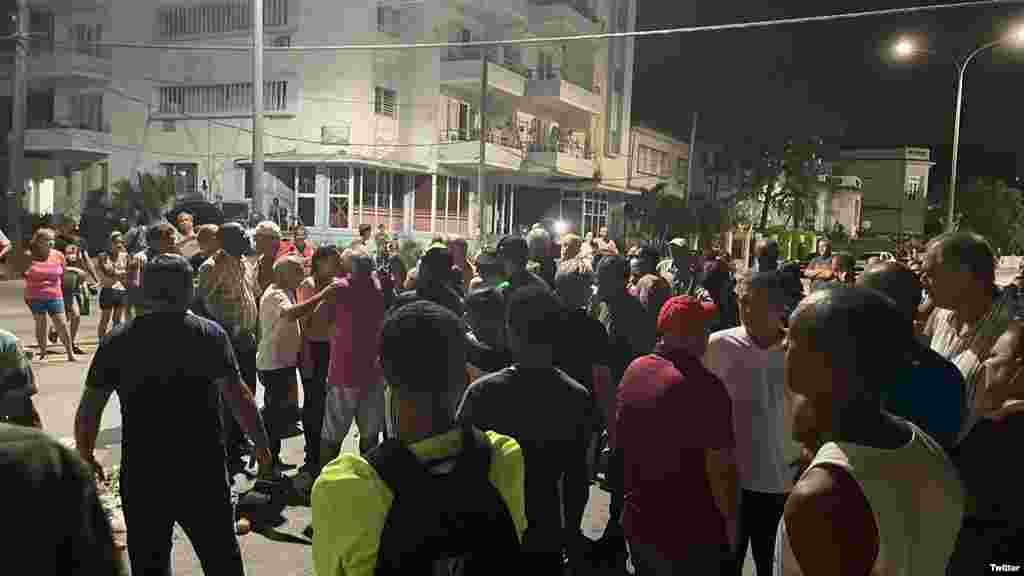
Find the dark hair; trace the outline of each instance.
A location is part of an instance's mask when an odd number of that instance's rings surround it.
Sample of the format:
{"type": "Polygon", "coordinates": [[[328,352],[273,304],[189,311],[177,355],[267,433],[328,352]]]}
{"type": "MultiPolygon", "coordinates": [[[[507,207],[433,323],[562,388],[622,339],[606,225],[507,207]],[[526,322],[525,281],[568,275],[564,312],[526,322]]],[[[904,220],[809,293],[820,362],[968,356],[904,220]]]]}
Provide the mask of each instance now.
{"type": "Polygon", "coordinates": [[[987,281],[995,281],[996,256],[994,250],[984,237],[970,232],[954,232],[941,235],[929,242],[928,248],[929,252],[936,251],[940,258],[943,266],[952,266],[969,271],[973,275],[987,281]]]}
{"type": "Polygon", "coordinates": [[[601,258],[596,268],[597,272],[598,281],[608,275],[613,275],[624,278],[628,277],[629,271],[629,267],[625,259],[621,255],[615,254],[607,254],[601,258]]]}
{"type": "Polygon", "coordinates": [[[529,285],[517,289],[508,297],[507,320],[509,328],[518,335],[522,342],[534,345],[553,345],[561,339],[562,320],[565,316],[565,308],[561,299],[544,286],[529,285]]]}
{"type": "Polygon", "coordinates": [[[471,292],[466,298],[464,303],[469,316],[473,318],[472,327],[477,336],[487,344],[493,347],[496,343],[488,330],[495,329],[504,329],[505,315],[505,301],[501,291],[493,288],[483,288],[471,292]]]}
{"type": "Polygon", "coordinates": [[[380,358],[388,379],[388,385],[400,390],[413,392],[418,395],[447,395],[454,375],[462,374],[464,370],[466,351],[465,337],[460,320],[453,312],[438,304],[425,300],[418,300],[392,310],[387,316],[382,329],[380,343],[380,358]]]}
{"type": "Polygon", "coordinates": [[[645,245],[640,248],[636,257],[638,258],[649,267],[652,271],[657,269],[657,266],[661,258],[659,253],[653,246],[645,245]]]}
{"type": "Polygon", "coordinates": [[[757,290],[764,295],[774,304],[784,308],[787,303],[787,292],[784,281],[778,271],[756,272],[748,272],[738,275],[737,280],[737,286],[748,286],[757,290]]]}
{"type": "Polygon", "coordinates": [[[922,297],[922,284],[915,274],[907,266],[897,262],[884,262],[870,266],[860,277],[858,285],[881,292],[893,300],[899,309],[906,314],[910,315],[909,320],[913,322],[913,317],[921,303],[922,297]]]}
{"type": "Polygon", "coordinates": [[[147,301],[170,307],[179,307],[183,310],[190,304],[193,294],[193,269],[188,260],[178,254],[161,254],[149,259],[144,268],[143,296],[147,301]]]}
{"type": "Polygon", "coordinates": [[[159,241],[166,232],[174,233],[175,231],[174,227],[169,222],[158,222],[149,226],[146,231],[146,239],[151,248],[159,241]]]}
{"type": "Polygon", "coordinates": [[[358,228],[358,233],[360,237],[361,237],[368,233],[372,231],[372,226],[369,224],[361,224],[358,228]]]}
{"type": "Polygon", "coordinates": [[[311,258],[311,270],[314,275],[318,273],[322,262],[329,258],[337,258],[339,254],[338,248],[334,245],[327,244],[318,247],[314,252],[311,258]]]}
{"type": "Polygon", "coordinates": [[[574,258],[562,262],[558,267],[554,280],[556,293],[561,297],[567,306],[584,307],[589,299],[591,289],[593,285],[593,274],[589,264],[585,260],[574,258]]]}
{"type": "Polygon", "coordinates": [[[820,289],[802,301],[793,315],[790,323],[791,329],[812,349],[827,356],[835,370],[845,372],[863,385],[865,393],[877,398],[881,386],[896,371],[907,362],[907,354],[913,341],[913,328],[906,320],[906,313],[898,309],[892,299],[878,291],[866,288],[832,284],[820,289]]]}
{"type": "Polygon", "coordinates": [[[727,286],[730,279],[730,274],[728,266],[724,262],[718,261],[714,261],[707,264],[705,271],[701,280],[701,286],[706,290],[711,293],[716,300],[721,296],[721,291],[727,286]]]}

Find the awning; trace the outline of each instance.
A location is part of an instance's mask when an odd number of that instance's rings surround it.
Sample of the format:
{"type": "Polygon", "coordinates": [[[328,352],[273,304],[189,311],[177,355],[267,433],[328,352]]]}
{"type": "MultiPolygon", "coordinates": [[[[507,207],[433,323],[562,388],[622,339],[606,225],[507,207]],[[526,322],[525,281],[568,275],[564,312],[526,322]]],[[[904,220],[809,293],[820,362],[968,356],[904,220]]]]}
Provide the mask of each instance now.
{"type": "MultiPolygon", "coordinates": [[[[281,153],[283,154],[265,154],[263,165],[354,165],[405,172],[424,174],[432,173],[429,167],[413,163],[390,160],[375,159],[356,156],[345,153],[322,154],[281,153]]],[[[253,163],[251,157],[235,160],[236,166],[249,166],[253,163]]]]}

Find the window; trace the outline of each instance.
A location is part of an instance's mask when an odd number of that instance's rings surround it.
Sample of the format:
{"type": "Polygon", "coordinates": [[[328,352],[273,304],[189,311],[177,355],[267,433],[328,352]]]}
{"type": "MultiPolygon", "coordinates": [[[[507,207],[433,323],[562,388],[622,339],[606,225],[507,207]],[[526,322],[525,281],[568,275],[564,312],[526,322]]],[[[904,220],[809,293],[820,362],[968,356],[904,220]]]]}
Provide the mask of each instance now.
{"type": "Polygon", "coordinates": [[[312,166],[304,166],[299,169],[298,176],[298,186],[296,192],[296,199],[295,203],[297,211],[295,216],[299,223],[307,227],[312,227],[316,225],[316,167],[312,166]]]}
{"type": "Polygon", "coordinates": [[[374,98],[374,113],[393,118],[396,116],[396,91],[380,87],[376,87],[374,98]]]}
{"type": "Polygon", "coordinates": [[[290,47],[291,43],[291,35],[282,35],[284,36],[279,36],[273,39],[272,46],[277,47],[290,47]]]}
{"type": "MultiPolygon", "coordinates": [[[[197,86],[164,86],[158,88],[159,114],[173,115],[204,114],[246,114],[251,112],[253,95],[251,82],[197,86]]],[[[265,83],[264,92],[264,110],[268,112],[282,112],[288,110],[288,81],[270,81],[265,83]]]]}
{"type": "MultiPolygon", "coordinates": [[[[247,0],[236,0],[228,2],[210,2],[188,6],[166,6],[159,9],[157,19],[158,35],[160,39],[171,40],[189,36],[208,34],[218,34],[248,31],[251,27],[251,3],[247,0]]],[[[264,25],[268,27],[288,27],[289,0],[263,0],[264,25]]]]}
{"type": "Polygon", "coordinates": [[[622,128],[622,101],[623,97],[621,91],[612,91],[611,96],[611,107],[609,115],[609,126],[608,131],[607,154],[616,155],[621,152],[622,128]]]}
{"type": "Polygon", "coordinates": [[[165,176],[173,177],[174,181],[175,193],[176,197],[184,197],[194,195],[197,190],[197,164],[163,164],[165,176]]]}
{"type": "Polygon", "coordinates": [[[469,180],[452,177],[437,176],[437,195],[435,204],[437,228],[434,232],[451,233],[463,235],[468,234],[468,214],[469,180]]]}
{"type": "Polygon", "coordinates": [[[679,158],[677,161],[675,176],[677,180],[684,181],[687,179],[688,171],[688,158],[679,158]]]}
{"type": "Polygon", "coordinates": [[[99,132],[104,132],[103,103],[103,94],[73,94],[70,99],[71,109],[70,124],[75,128],[99,132]]]}
{"type": "Polygon", "coordinates": [[[591,231],[596,237],[601,227],[607,226],[608,220],[608,210],[609,206],[607,193],[599,192],[583,192],[583,224],[580,232],[584,235],[591,231]]]}
{"type": "Polygon", "coordinates": [[[515,185],[511,184],[498,184],[496,187],[496,200],[494,206],[494,225],[493,232],[498,235],[504,235],[513,233],[516,224],[515,211],[515,185]]]}
{"type": "Polygon", "coordinates": [[[906,180],[905,191],[906,199],[912,201],[919,199],[922,195],[923,181],[923,177],[919,175],[908,175],[906,180]]]}
{"type": "Polygon", "coordinates": [[[349,228],[349,204],[350,200],[349,179],[349,167],[331,167],[328,172],[329,187],[328,192],[329,212],[328,216],[329,220],[328,224],[330,228],[349,228]]]}
{"type": "Polygon", "coordinates": [[[377,6],[378,32],[393,36],[399,36],[401,23],[400,19],[401,13],[397,8],[386,6],[377,6]]]}
{"type": "Polygon", "coordinates": [[[637,172],[643,174],[655,176],[667,176],[669,171],[668,155],[666,152],[642,145],[638,145],[637,172]]]}

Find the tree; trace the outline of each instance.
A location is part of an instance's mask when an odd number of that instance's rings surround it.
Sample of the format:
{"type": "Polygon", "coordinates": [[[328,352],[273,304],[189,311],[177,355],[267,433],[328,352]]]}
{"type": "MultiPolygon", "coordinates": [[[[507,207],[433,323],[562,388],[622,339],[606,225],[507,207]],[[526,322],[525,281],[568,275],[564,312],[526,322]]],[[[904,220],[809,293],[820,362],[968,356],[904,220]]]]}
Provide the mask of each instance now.
{"type": "Polygon", "coordinates": [[[813,138],[802,141],[787,140],[780,148],[764,150],[754,168],[753,185],[742,200],[752,201],[758,205],[757,230],[762,231],[768,228],[768,219],[771,210],[787,215],[787,224],[791,224],[794,228],[799,226],[808,207],[813,206],[817,193],[817,168],[822,157],[824,144],[820,138],[813,138]]]}
{"type": "Polygon", "coordinates": [[[992,178],[978,178],[957,199],[962,217],[960,221],[960,229],[969,230],[986,237],[993,246],[1003,252],[1009,252],[1020,248],[1021,244],[1019,238],[1024,230],[1024,200],[1020,190],[1009,187],[1005,181],[992,178]]]}
{"type": "Polygon", "coordinates": [[[123,215],[141,213],[148,220],[158,217],[175,195],[174,177],[148,174],[140,174],[138,181],[133,182],[124,178],[113,183],[112,208],[117,212],[123,215]]]}

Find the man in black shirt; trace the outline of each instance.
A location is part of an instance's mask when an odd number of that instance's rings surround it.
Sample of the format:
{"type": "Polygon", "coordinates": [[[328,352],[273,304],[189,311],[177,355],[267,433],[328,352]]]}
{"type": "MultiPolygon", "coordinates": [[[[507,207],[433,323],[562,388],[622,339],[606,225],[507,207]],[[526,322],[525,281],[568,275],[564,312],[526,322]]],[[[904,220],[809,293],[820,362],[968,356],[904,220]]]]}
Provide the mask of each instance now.
{"type": "Polygon", "coordinates": [[[505,236],[499,242],[497,249],[497,255],[502,268],[502,275],[506,291],[510,292],[527,285],[538,285],[550,289],[549,285],[539,276],[527,270],[527,266],[529,258],[529,250],[526,240],[517,236],[505,236]]]}
{"type": "Polygon", "coordinates": [[[589,493],[587,452],[594,421],[592,402],[586,389],[554,365],[555,344],[562,338],[563,305],[553,293],[541,286],[529,286],[512,292],[508,305],[507,335],[510,348],[517,357],[516,365],[477,380],[467,389],[457,414],[458,422],[512,436],[518,440],[523,450],[526,468],[526,508],[529,525],[522,545],[532,567],[542,573],[560,573],[563,549],[569,544],[571,557],[577,557],[581,520],[589,493]]]}
{"type": "Polygon", "coordinates": [[[191,267],[182,256],[162,254],[147,262],[144,270],[146,279],[142,295],[150,313],[120,325],[104,337],[92,361],[76,418],[75,433],[78,451],[85,461],[101,472],[94,455],[101,415],[112,392],[117,392],[121,406],[123,434],[120,485],[126,523],[131,533],[130,562],[134,574],[169,574],[173,523],[178,522],[189,535],[206,574],[244,575],[241,556],[234,530],[234,513],[225,463],[226,455],[222,433],[221,398],[227,400],[237,420],[255,443],[262,477],[271,475],[272,462],[265,430],[251,392],[242,382],[229,337],[220,326],[187,311],[194,293],[191,267]],[[188,476],[168,464],[168,458],[188,458],[188,476]]]}
{"type": "Polygon", "coordinates": [[[485,288],[471,292],[465,301],[467,313],[466,318],[470,331],[467,335],[469,342],[467,350],[467,362],[483,374],[496,372],[512,364],[505,342],[505,303],[501,293],[494,288],[485,288]]]}

